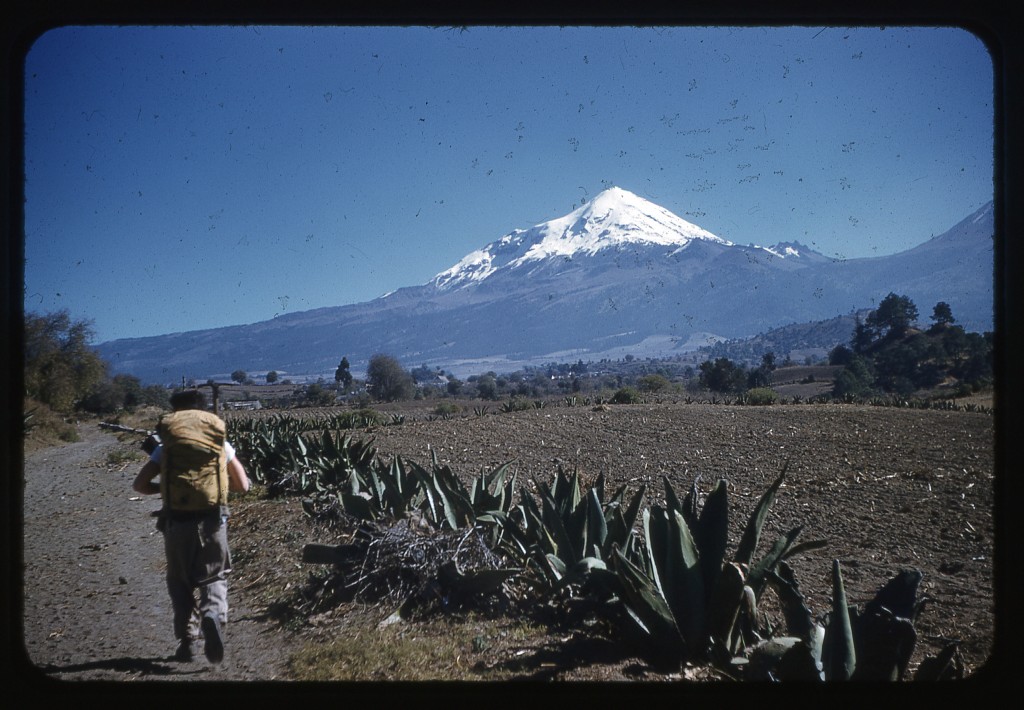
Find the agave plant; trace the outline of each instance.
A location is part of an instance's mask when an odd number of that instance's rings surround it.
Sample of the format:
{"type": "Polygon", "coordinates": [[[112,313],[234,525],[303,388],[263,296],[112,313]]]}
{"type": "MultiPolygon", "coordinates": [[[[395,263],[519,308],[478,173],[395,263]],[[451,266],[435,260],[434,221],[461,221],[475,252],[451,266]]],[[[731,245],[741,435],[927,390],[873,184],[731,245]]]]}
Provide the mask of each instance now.
{"type": "Polygon", "coordinates": [[[344,510],[354,517],[365,520],[375,520],[386,517],[396,519],[417,508],[423,497],[414,472],[400,457],[396,457],[388,466],[379,463],[359,472],[353,470],[351,475],[334,491],[344,510]]]}
{"type": "Polygon", "coordinates": [[[672,666],[687,660],[709,660],[726,665],[747,646],[760,640],[756,620],[757,602],[770,576],[783,560],[801,551],[825,544],[821,540],[797,546],[793,545],[802,528],[798,526],[779,537],[766,554],[754,560],[766,516],[785,475],[785,470],[763,495],[750,516],[732,561],[726,558],[728,527],[728,485],[721,479],[698,512],[696,480],[687,496],[680,501],[666,476],[665,481],[666,506],[654,506],[644,513],[645,549],[639,561],[617,549],[612,557],[614,572],[621,589],[629,635],[642,640],[655,663],[672,666]]]}
{"type": "Polygon", "coordinates": [[[604,500],[604,476],[600,474],[595,486],[585,490],[581,486],[578,471],[568,474],[560,466],[550,486],[535,481],[540,500],[539,504],[532,496],[524,493],[515,515],[504,518],[505,550],[534,573],[534,583],[545,589],[557,589],[572,583],[583,583],[592,571],[606,569],[606,562],[614,549],[634,549],[636,544],[633,529],[644,494],[643,486],[627,501],[625,486],[620,487],[608,502],[604,500]]]}
{"type": "MultiPolygon", "coordinates": [[[[908,665],[916,643],[915,623],[928,599],[917,595],[922,576],[918,570],[904,570],[889,580],[862,609],[848,603],[839,562],[834,560],[832,569],[833,591],[832,608],[823,623],[809,622],[810,613],[799,594],[785,593],[779,595],[787,609],[788,628],[793,635],[777,640],[774,651],[767,646],[755,648],[750,655],[756,669],[755,678],[780,680],[855,681],[899,681],[907,678],[908,665]]],[[[921,679],[944,677],[954,663],[955,646],[949,646],[937,659],[927,659],[918,675],[921,679]]],[[[792,579],[776,579],[780,590],[796,590],[792,579]]]]}

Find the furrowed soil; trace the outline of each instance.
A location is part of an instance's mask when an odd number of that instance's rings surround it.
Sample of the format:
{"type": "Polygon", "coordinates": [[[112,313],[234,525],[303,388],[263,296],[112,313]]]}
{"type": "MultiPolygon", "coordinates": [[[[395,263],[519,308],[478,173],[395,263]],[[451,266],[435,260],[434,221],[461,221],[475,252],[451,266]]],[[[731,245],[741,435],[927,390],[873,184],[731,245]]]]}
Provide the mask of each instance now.
{"type": "MultiPolygon", "coordinates": [[[[742,406],[664,403],[605,407],[551,406],[523,411],[430,416],[430,409],[391,408],[405,415],[403,423],[354,432],[356,437],[369,438],[385,460],[397,455],[429,465],[431,450],[465,480],[510,460],[522,486],[550,481],[558,466],[579,471],[586,485],[603,472],[607,491],[646,486],[645,508],[663,499],[663,476],[681,493],[694,482],[705,496],[721,477],[729,482],[731,534],[737,535],[760,496],[789,464],[762,537],[762,547],[797,524],[803,526],[798,542],[825,538],[827,545],[790,560],[808,605],[817,616],[831,608],[831,560],[840,560],[849,603],[862,604],[901,569],[917,569],[924,575],[920,591],[928,600],[917,624],[918,638],[910,669],[957,638],[967,673],[980,676],[996,644],[994,561],[996,490],[993,415],[984,413],[841,405],[742,406]]],[[[308,521],[297,498],[269,499],[257,492],[234,498],[229,533],[233,557],[224,663],[210,666],[199,652],[194,662],[175,662],[161,538],[151,516],[160,501],[133,493],[130,484],[144,461],[139,436],[112,433],[94,421],[78,423],[79,441],[29,450],[24,459],[22,612],[17,620],[25,657],[25,677],[67,692],[70,681],[103,681],[118,685],[146,681],[287,681],[303,677],[293,654],[329,641],[374,638],[394,606],[349,603],[305,619],[283,622],[271,611],[293,597],[318,567],[301,562],[305,543],[338,543],[340,534],[308,521]]],[[[693,667],[671,674],[655,671],[628,649],[613,642],[587,640],[579,629],[514,626],[513,620],[452,615],[442,620],[402,623],[405,634],[454,638],[453,627],[471,639],[448,666],[437,665],[434,680],[672,681],[681,679],[720,680],[725,676],[693,667]]],[[[406,680],[400,665],[361,671],[350,680],[406,680]]]]}

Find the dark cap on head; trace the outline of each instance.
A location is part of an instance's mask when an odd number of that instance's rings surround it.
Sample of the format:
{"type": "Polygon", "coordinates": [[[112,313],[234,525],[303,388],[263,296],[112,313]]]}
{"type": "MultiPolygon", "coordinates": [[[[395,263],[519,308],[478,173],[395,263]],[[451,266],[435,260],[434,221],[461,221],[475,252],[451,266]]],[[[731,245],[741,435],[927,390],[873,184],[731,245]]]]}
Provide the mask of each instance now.
{"type": "Polygon", "coordinates": [[[170,397],[170,403],[173,410],[177,411],[191,409],[206,410],[206,399],[204,394],[198,389],[188,389],[172,393],[170,397]]]}

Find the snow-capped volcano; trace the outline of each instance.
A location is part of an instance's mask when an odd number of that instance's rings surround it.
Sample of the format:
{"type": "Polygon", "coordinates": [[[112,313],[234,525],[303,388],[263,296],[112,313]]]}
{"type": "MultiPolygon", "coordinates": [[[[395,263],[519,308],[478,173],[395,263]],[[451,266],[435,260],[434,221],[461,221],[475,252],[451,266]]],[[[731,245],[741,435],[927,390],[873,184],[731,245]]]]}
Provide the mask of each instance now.
{"type": "Polygon", "coordinates": [[[257,324],[108,342],[96,347],[115,372],[131,373],[149,382],[179,382],[183,376],[205,379],[219,372],[271,370],[330,376],[343,355],[355,369],[364,367],[373,353],[389,353],[405,362],[464,368],[467,374],[487,369],[557,361],[615,359],[628,354],[657,358],[683,353],[714,338],[744,338],[785,325],[822,320],[875,304],[891,291],[910,297],[924,314],[940,300],[951,306],[958,322],[971,330],[991,330],[994,214],[988,205],[944,233],[901,254],[853,260],[832,260],[793,240],[767,247],[730,243],[621,188],[611,188],[566,216],[523,230],[515,230],[468,256],[426,284],[405,287],[368,302],[290,313],[257,324]]]}
{"type": "Polygon", "coordinates": [[[593,255],[602,250],[636,244],[668,246],[683,249],[694,240],[705,240],[728,246],[732,243],[681,218],[662,207],[619,187],[612,187],[601,192],[593,199],[567,215],[534,226],[526,230],[515,230],[483,248],[470,253],[454,266],[436,276],[431,283],[439,289],[446,290],[481,281],[503,267],[514,268],[553,257],[570,258],[577,255],[593,255]]]}

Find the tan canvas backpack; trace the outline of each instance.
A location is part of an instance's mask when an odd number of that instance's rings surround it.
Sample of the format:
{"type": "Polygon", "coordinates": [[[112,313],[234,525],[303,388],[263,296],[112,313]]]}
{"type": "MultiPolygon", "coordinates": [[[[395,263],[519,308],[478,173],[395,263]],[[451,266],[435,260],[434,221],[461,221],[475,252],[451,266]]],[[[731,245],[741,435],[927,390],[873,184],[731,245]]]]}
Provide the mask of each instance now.
{"type": "Polygon", "coordinates": [[[177,411],[162,417],[158,425],[158,431],[163,447],[161,455],[161,491],[165,507],[173,511],[203,511],[227,504],[228,482],[225,448],[226,428],[224,421],[211,412],[190,409],[177,411]]]}

